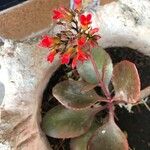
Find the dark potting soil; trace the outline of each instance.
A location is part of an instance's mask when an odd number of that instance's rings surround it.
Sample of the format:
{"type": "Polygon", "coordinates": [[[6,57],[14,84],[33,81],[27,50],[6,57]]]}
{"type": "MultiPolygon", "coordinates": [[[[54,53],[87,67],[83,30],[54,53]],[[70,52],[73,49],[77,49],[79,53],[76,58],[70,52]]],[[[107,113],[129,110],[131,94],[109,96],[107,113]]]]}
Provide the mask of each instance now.
{"type": "Polygon", "coordinates": [[[28,1],[26,0],[0,0],[0,11],[1,11],[8,8],[16,5],[21,3],[25,1],[28,1]]]}
{"type": "MultiPolygon", "coordinates": [[[[116,111],[116,115],[118,119],[116,121],[118,125],[121,129],[127,133],[128,141],[130,146],[132,150],[150,150],[150,113],[145,106],[139,105],[141,106],[134,107],[133,109],[133,113],[129,113],[125,108],[121,108],[117,107],[116,111]]],[[[150,57],[144,55],[134,50],[127,48],[108,48],[107,51],[110,55],[114,64],[123,60],[128,60],[134,63],[135,63],[136,66],[138,70],[141,81],[141,83],[142,89],[150,85],[150,57]]],[[[66,73],[70,71],[70,69],[69,69],[64,66],[60,66],[58,69],[51,78],[43,95],[42,111],[42,115],[43,115],[50,109],[59,104],[56,99],[52,96],[52,88],[59,82],[63,80],[67,79],[66,73]]],[[[69,150],[69,139],[58,139],[52,138],[47,136],[48,140],[49,140],[50,144],[54,150],[69,150]]],[[[150,106],[150,102],[148,105],[150,106]]]]}

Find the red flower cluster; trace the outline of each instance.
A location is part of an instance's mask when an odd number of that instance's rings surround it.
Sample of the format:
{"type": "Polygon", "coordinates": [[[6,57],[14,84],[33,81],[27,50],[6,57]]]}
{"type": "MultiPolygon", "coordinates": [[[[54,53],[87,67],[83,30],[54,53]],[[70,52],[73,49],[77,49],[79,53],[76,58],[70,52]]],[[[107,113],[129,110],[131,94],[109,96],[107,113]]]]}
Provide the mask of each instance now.
{"type": "Polygon", "coordinates": [[[75,6],[77,10],[74,11],[66,8],[61,7],[59,10],[54,9],[56,10],[53,11],[54,15],[53,14],[53,19],[56,20],[58,25],[61,25],[65,27],[65,30],[58,33],[54,36],[44,36],[40,43],[40,46],[45,47],[50,49],[50,52],[47,57],[47,62],[48,60],[51,64],[52,63],[54,59],[56,54],[59,53],[60,55],[61,63],[64,64],[69,64],[72,59],[72,68],[76,67],[78,61],[84,62],[85,61],[89,59],[89,50],[93,47],[97,45],[97,40],[101,37],[98,35],[94,35],[99,31],[97,27],[93,29],[90,25],[91,23],[92,16],[93,15],[89,14],[86,15],[82,13],[81,14],[82,10],[80,10],[82,2],[82,0],[74,0],[75,6]]]}
{"type": "MultiPolygon", "coordinates": [[[[60,52],[61,63],[64,64],[69,64],[71,58],[73,59],[72,62],[72,68],[75,68],[78,61],[85,62],[83,61],[88,60],[89,56],[86,52],[84,52],[81,48],[86,42],[86,37],[83,36],[77,40],[77,44],[76,48],[70,47],[67,51],[63,53],[64,52],[60,52]]],[[[47,36],[45,36],[39,45],[43,47],[50,48],[52,48],[52,49],[47,57],[47,61],[51,62],[52,63],[55,57],[55,55],[59,52],[59,48],[58,50],[54,49],[53,49],[54,44],[55,46],[55,38],[47,36]]]]}

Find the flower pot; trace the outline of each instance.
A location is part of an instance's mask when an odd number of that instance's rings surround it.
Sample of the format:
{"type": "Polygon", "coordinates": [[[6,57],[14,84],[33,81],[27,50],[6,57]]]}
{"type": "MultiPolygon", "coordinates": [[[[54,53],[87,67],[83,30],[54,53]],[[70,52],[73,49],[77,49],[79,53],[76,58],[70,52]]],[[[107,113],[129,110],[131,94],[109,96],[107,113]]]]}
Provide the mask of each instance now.
{"type": "MultiPolygon", "coordinates": [[[[47,150],[51,148],[47,141],[43,132],[42,132],[40,127],[41,119],[40,111],[43,94],[49,80],[60,64],[57,59],[51,66],[45,59],[48,52],[47,49],[39,48],[37,38],[33,38],[27,41],[22,40],[28,38],[38,33],[49,30],[51,22],[49,18],[50,10],[54,5],[56,1],[51,3],[46,0],[31,0],[33,1],[28,1],[13,8],[0,12],[0,27],[0,34],[4,43],[0,48],[0,89],[2,89],[0,96],[2,103],[0,107],[1,115],[0,132],[2,136],[0,139],[0,148],[9,150],[10,149],[31,149],[36,150],[40,148],[43,150],[47,150]],[[5,38],[21,40],[24,42],[15,42],[11,40],[5,40],[5,38]]],[[[97,8],[96,12],[93,12],[93,26],[100,27],[100,35],[102,36],[100,43],[104,48],[113,47],[128,47],[139,51],[146,55],[150,56],[150,43],[149,39],[150,31],[148,27],[150,21],[147,16],[150,16],[149,8],[150,4],[149,0],[136,0],[131,2],[130,0],[121,0],[118,2],[114,2],[97,8]],[[145,6],[145,10],[141,9],[145,6]]]]}

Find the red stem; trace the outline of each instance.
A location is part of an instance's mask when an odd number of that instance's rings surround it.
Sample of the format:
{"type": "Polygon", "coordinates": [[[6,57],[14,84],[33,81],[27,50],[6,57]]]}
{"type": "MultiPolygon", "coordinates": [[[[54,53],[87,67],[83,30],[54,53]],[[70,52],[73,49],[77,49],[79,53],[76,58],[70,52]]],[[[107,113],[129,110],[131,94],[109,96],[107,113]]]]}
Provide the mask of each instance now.
{"type": "Polygon", "coordinates": [[[99,82],[99,85],[103,91],[106,97],[109,101],[109,103],[107,107],[109,110],[109,121],[115,120],[114,119],[114,111],[113,98],[112,100],[111,95],[109,89],[105,86],[104,82],[100,79],[100,75],[95,61],[91,53],[90,54],[90,58],[93,65],[94,70],[96,74],[97,81],[99,82]]]}
{"type": "Polygon", "coordinates": [[[107,98],[107,99],[111,99],[111,95],[109,91],[106,87],[103,81],[98,79],[100,78],[100,76],[97,66],[93,57],[91,53],[90,56],[90,58],[94,68],[94,70],[96,74],[97,81],[99,82],[99,86],[100,86],[104,93],[107,98]]]}
{"type": "Polygon", "coordinates": [[[95,114],[109,107],[109,105],[105,105],[103,106],[95,107],[94,110],[95,114]]]}
{"type": "Polygon", "coordinates": [[[109,112],[109,121],[115,120],[114,119],[114,106],[112,102],[111,103],[110,102],[108,106],[109,112]]]}

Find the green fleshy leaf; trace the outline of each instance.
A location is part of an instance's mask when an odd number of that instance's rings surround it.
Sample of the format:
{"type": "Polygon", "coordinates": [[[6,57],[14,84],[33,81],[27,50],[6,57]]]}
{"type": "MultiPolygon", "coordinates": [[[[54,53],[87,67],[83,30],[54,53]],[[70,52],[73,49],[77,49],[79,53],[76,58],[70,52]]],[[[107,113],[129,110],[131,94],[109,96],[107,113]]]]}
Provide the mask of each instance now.
{"type": "Polygon", "coordinates": [[[115,123],[112,119],[111,121],[109,121],[97,130],[89,141],[88,146],[88,150],[127,150],[129,149],[127,140],[124,134],[115,123]]]}
{"type": "Polygon", "coordinates": [[[84,83],[87,84],[82,88],[81,92],[84,93],[88,92],[89,91],[94,89],[97,85],[95,84],[89,84],[88,82],[84,83]]]}
{"type": "Polygon", "coordinates": [[[113,99],[123,100],[128,103],[135,103],[139,101],[140,99],[140,79],[138,73],[138,72],[135,65],[134,64],[130,62],[125,60],[117,64],[114,68],[112,81],[115,91],[115,98],[113,99]]]}
{"type": "Polygon", "coordinates": [[[98,80],[92,63],[91,60],[86,61],[82,63],[79,63],[77,66],[77,68],[78,72],[83,79],[88,82],[92,84],[96,84],[99,83],[100,80],[104,81],[104,82],[107,87],[110,82],[112,76],[113,68],[112,62],[110,57],[106,51],[100,47],[92,49],[92,55],[94,59],[98,69],[99,73],[99,80],[98,80]]]}
{"type": "Polygon", "coordinates": [[[74,110],[68,109],[62,106],[63,105],[58,105],[46,113],[46,114],[43,119],[42,125],[42,129],[44,130],[47,135],[56,138],[71,138],[79,136],[83,134],[88,131],[89,127],[90,128],[94,118],[94,116],[96,112],[95,110],[90,108],[82,110],[74,110]]]}
{"type": "Polygon", "coordinates": [[[96,120],[92,125],[88,132],[81,136],[71,139],[70,144],[70,146],[71,150],[87,150],[87,148],[88,142],[91,137],[96,130],[97,130],[100,125],[101,127],[101,123],[97,123],[96,120]]]}
{"type": "Polygon", "coordinates": [[[83,90],[86,85],[87,87],[87,83],[79,81],[70,80],[66,80],[66,81],[61,82],[56,85],[53,89],[53,94],[56,99],[62,104],[66,107],[68,108],[79,109],[91,106],[92,105],[97,102],[97,99],[101,99],[100,98],[93,89],[83,93],[82,88],[83,90]]]}

